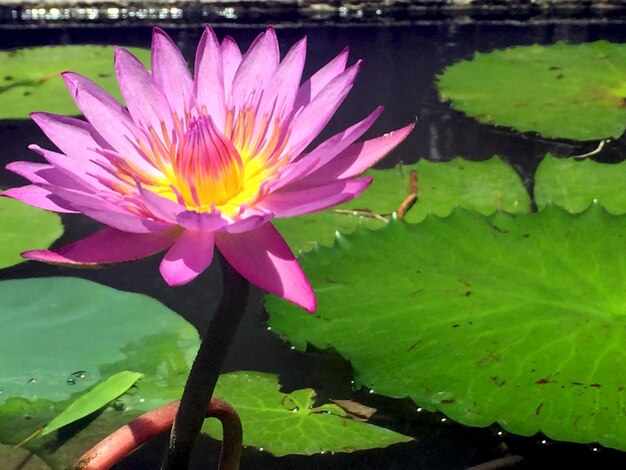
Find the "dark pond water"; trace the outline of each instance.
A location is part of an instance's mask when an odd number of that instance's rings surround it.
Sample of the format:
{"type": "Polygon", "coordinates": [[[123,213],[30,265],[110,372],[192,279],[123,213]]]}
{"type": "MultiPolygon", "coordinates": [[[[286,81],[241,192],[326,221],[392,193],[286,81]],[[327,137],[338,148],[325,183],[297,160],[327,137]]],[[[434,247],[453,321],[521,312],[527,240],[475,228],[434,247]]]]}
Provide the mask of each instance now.
{"type": "MultiPolygon", "coordinates": [[[[284,50],[304,35],[309,37],[309,54],[305,75],[317,69],[347,45],[351,48],[351,59],[364,58],[364,64],[355,88],[324,133],[329,135],[359,120],[380,103],[387,108],[370,133],[373,137],[417,119],[415,131],[381,166],[389,167],[400,161],[411,163],[421,158],[444,160],[459,156],[479,161],[498,154],[514,166],[531,190],[534,169],[546,152],[567,155],[584,153],[595,147],[596,143],[580,144],[553,141],[478,124],[453,111],[438,99],[434,82],[435,76],[446,66],[475,52],[516,45],[562,41],[581,42],[604,39],[626,42],[626,27],[622,24],[545,23],[540,25],[516,24],[444,24],[373,27],[285,27],[278,32],[284,50]]],[[[464,468],[502,457],[507,453],[521,455],[525,461],[519,468],[565,467],[626,468],[626,456],[618,452],[593,446],[545,442],[542,436],[523,438],[506,434],[496,427],[485,429],[467,428],[442,419],[442,415],[420,412],[409,402],[370,395],[366,390],[352,391],[350,365],[340,357],[319,352],[302,353],[294,351],[266,328],[260,293],[255,291],[254,300],[238,333],[223,370],[256,370],[280,373],[285,390],[314,386],[323,398],[352,398],[381,410],[373,422],[413,436],[416,441],[382,450],[310,457],[293,456],[278,459],[253,449],[245,449],[242,469],[405,469],[464,468]]],[[[159,256],[141,261],[107,270],[84,271],[26,263],[0,271],[0,279],[61,275],[82,277],[124,290],[144,293],[156,298],[186,318],[200,330],[204,330],[219,297],[221,286],[219,268],[213,267],[190,285],[168,289],[158,272],[159,256]]],[[[149,47],[150,29],[146,27],[122,28],[78,27],[0,30],[0,49],[41,45],[94,43],[149,47]]],[[[29,143],[52,146],[30,121],[0,121],[0,162],[3,166],[11,160],[38,160],[26,147],[29,143]]],[[[161,456],[166,439],[158,439],[132,455],[117,469],[154,468],[161,456]]],[[[97,224],[82,216],[65,216],[66,231],[59,245],[72,241],[96,230],[97,224]]],[[[187,58],[192,58],[202,29],[182,27],[168,30],[187,58]]],[[[195,468],[210,468],[215,463],[218,445],[203,437],[197,451],[195,468]]],[[[235,28],[216,27],[218,37],[230,33],[245,48],[259,32],[259,28],[247,27],[235,28]]],[[[618,161],[624,153],[623,143],[615,142],[597,157],[604,161],[618,161]]],[[[0,187],[23,184],[20,178],[2,170],[0,176],[0,187]]]]}

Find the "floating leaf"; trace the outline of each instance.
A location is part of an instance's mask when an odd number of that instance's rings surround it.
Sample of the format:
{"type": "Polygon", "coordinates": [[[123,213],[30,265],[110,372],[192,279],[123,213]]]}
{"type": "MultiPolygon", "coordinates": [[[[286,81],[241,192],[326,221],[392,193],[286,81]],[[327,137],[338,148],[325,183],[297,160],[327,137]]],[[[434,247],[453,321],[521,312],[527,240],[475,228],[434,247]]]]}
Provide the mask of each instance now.
{"type": "Polygon", "coordinates": [[[43,429],[40,435],[42,437],[57,430],[62,427],[77,421],[102,408],[130,389],[143,374],[130,371],[122,371],[110,377],[94,386],[91,390],[80,396],[48,424],[43,429]]]}
{"type": "Polygon", "coordinates": [[[27,249],[42,248],[47,248],[64,232],[59,215],[29,206],[19,201],[2,197],[0,201],[0,268],[8,267],[24,261],[19,254],[27,249]]]}
{"type": "Polygon", "coordinates": [[[599,163],[592,160],[581,160],[558,158],[547,155],[538,167],[535,178],[535,197],[538,207],[543,207],[551,203],[559,205],[571,212],[579,213],[587,208],[596,200],[609,212],[615,214],[626,214],[626,162],[615,164],[599,163]]]}
{"type": "Polygon", "coordinates": [[[307,251],[314,247],[316,243],[326,246],[332,245],[336,231],[346,234],[354,231],[361,221],[369,229],[382,228],[411,192],[410,173],[416,170],[418,186],[418,199],[406,214],[406,220],[410,222],[422,221],[430,212],[445,217],[458,205],[489,215],[499,209],[510,212],[525,212],[529,210],[530,202],[529,197],[519,178],[513,169],[497,157],[485,161],[473,162],[459,158],[446,162],[433,163],[423,159],[414,165],[404,165],[386,170],[369,170],[366,174],[374,177],[372,185],[358,199],[326,211],[294,218],[276,220],[275,224],[292,248],[307,251]]]}
{"type": "MultiPolygon", "coordinates": [[[[142,295],[123,292],[91,282],[74,278],[42,278],[0,282],[0,403],[0,440],[10,443],[18,442],[50,421],[86,390],[106,378],[125,370],[133,370],[144,374],[144,379],[138,383],[133,395],[124,399],[124,408],[137,414],[180,397],[190,365],[199,343],[195,328],[155,300],[142,295]]],[[[127,421],[133,418],[132,414],[121,419],[127,421]]]]}
{"type": "Polygon", "coordinates": [[[439,77],[439,91],[446,99],[451,100],[453,107],[482,122],[512,127],[522,132],[534,131],[548,137],[589,140],[620,136],[626,127],[626,45],[599,41],[575,45],[560,43],[548,46],[534,45],[476,54],[472,60],[459,61],[446,69],[439,77]]]}
{"type": "MultiPolygon", "coordinates": [[[[0,93],[0,119],[27,118],[32,111],[44,111],[62,114],[80,114],[77,109],[60,75],[64,71],[71,70],[88,77],[119,99],[120,95],[115,77],[113,66],[113,46],[81,45],[73,46],[50,46],[21,49],[0,52],[0,93]]],[[[129,48],[145,64],[149,64],[149,49],[129,48]]]]}
{"type": "Polygon", "coordinates": [[[408,225],[397,221],[378,233],[361,230],[351,237],[340,237],[336,246],[302,256],[300,260],[318,295],[319,307],[315,315],[306,314],[273,296],[267,300],[271,328],[303,350],[309,342],[319,348],[331,348],[352,362],[357,380],[378,393],[394,397],[411,397],[418,405],[432,411],[441,411],[465,425],[487,426],[496,421],[510,432],[529,436],[541,430],[551,438],[579,442],[597,442],[626,451],[626,415],[623,411],[626,398],[626,216],[612,216],[596,205],[579,216],[552,206],[538,213],[511,216],[501,213],[488,217],[459,209],[445,219],[430,217],[420,224],[408,225]]]}
{"type": "MultiPolygon", "coordinates": [[[[236,372],[221,375],[214,395],[221,397],[234,406],[240,416],[244,432],[244,445],[259,447],[276,456],[295,454],[309,455],[322,452],[349,452],[366,449],[385,447],[395,443],[408,442],[411,438],[386,429],[350,419],[341,407],[333,404],[315,406],[315,391],[311,389],[302,389],[286,394],[279,391],[278,379],[277,375],[258,372],[236,372]]],[[[218,420],[210,419],[205,422],[203,430],[216,438],[221,439],[221,428],[218,420]]]]}

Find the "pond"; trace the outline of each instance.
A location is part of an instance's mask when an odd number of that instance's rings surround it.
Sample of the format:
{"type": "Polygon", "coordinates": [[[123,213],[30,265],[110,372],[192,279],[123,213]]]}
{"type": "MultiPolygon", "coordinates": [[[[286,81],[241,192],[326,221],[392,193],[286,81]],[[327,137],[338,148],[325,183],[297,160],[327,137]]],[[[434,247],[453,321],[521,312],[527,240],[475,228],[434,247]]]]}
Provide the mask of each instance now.
{"type": "MultiPolygon", "coordinates": [[[[545,22],[539,23],[443,22],[390,25],[276,25],[282,55],[303,36],[308,37],[308,54],[304,74],[307,78],[348,45],[351,63],[360,58],[364,61],[354,88],[320,136],[320,142],[360,120],[381,103],[386,109],[365,136],[369,139],[417,120],[414,129],[407,139],[376,167],[382,169],[413,164],[422,159],[440,163],[459,157],[480,162],[498,155],[519,174],[527,191],[533,191],[535,170],[548,152],[558,156],[582,155],[595,149],[599,141],[584,142],[542,137],[535,133],[519,133],[509,128],[482,124],[451,108],[439,95],[435,80],[444,68],[475,53],[522,45],[602,41],[626,42],[626,30],[622,22],[545,22]]],[[[355,387],[351,363],[338,354],[311,347],[305,352],[294,349],[268,327],[262,292],[257,289],[224,365],[223,372],[246,370],[279,374],[283,392],[310,387],[316,390],[319,402],[327,403],[328,399],[350,399],[379,410],[370,422],[412,437],[414,441],[379,449],[308,456],[291,455],[278,458],[251,447],[244,449],[241,469],[343,469],[466,468],[509,455],[522,456],[518,469],[572,465],[621,469],[626,463],[623,453],[597,444],[575,444],[555,441],[540,434],[527,437],[517,436],[496,425],[481,427],[464,427],[442,413],[426,412],[408,399],[393,399],[355,387]]],[[[159,275],[160,255],[138,261],[98,270],[82,270],[29,262],[0,270],[0,280],[64,276],[79,277],[121,290],[145,294],[156,299],[187,320],[200,331],[204,331],[219,299],[221,288],[220,269],[213,265],[190,284],[170,289],[159,275]]],[[[57,26],[51,27],[0,29],[0,50],[46,45],[108,44],[149,48],[152,28],[145,26],[57,26]]],[[[41,162],[40,157],[26,148],[31,144],[55,148],[31,120],[0,119],[2,167],[14,160],[41,162]]],[[[163,436],[143,447],[114,468],[157,468],[168,437],[163,436]]],[[[96,231],[100,225],[83,215],[62,215],[64,233],[54,246],[66,245],[96,231]]],[[[63,461],[63,439],[72,439],[89,420],[79,422],[35,450],[55,468],[63,461]]],[[[179,24],[165,29],[188,60],[193,57],[203,28],[179,24]]],[[[264,28],[260,26],[216,24],[214,29],[219,39],[230,34],[244,50],[264,28]]],[[[203,435],[192,468],[212,468],[216,463],[220,444],[203,435]]],[[[596,159],[607,164],[624,160],[624,142],[610,141],[596,159]]],[[[7,171],[1,171],[0,188],[23,185],[23,179],[7,171]]],[[[361,326],[357,322],[343,334],[359,336],[361,326]]],[[[69,353],[80,341],[68,337],[66,347],[69,353]]],[[[15,351],[16,358],[1,358],[11,362],[24,352],[15,351]]],[[[28,348],[28,335],[24,336],[24,347],[28,348]]],[[[45,328],[45,312],[40,319],[45,328]]],[[[76,458],[74,449],[66,452],[76,458]]]]}

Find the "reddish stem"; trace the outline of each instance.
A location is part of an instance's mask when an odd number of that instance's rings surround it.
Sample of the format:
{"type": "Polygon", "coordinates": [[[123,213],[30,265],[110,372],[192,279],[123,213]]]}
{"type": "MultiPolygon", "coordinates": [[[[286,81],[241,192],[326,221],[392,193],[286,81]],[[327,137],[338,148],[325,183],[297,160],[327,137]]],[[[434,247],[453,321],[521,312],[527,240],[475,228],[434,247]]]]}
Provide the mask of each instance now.
{"type": "MultiPolygon", "coordinates": [[[[107,470],[141,445],[163,432],[171,428],[179,407],[180,399],[145,413],[108,436],[80,457],[70,470],[107,470]]],[[[208,405],[207,417],[214,417],[220,420],[223,430],[223,439],[219,465],[219,470],[235,470],[239,468],[242,444],[242,426],[238,415],[232,406],[220,398],[213,397],[208,405]]]]}

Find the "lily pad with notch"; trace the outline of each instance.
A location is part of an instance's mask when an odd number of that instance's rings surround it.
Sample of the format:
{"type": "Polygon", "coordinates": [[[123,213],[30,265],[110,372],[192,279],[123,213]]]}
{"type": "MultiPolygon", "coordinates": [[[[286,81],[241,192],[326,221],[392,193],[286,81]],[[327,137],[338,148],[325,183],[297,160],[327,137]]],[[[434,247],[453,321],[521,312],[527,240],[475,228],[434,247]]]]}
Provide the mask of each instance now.
{"type": "MultiPolygon", "coordinates": [[[[215,393],[233,405],[240,416],[244,432],[244,445],[257,447],[276,456],[295,454],[309,455],[326,452],[345,452],[384,447],[394,444],[411,441],[411,438],[387,429],[351,419],[347,412],[339,406],[331,403],[319,405],[315,404],[315,390],[307,388],[287,393],[280,392],[277,375],[265,373],[249,372],[235,372],[221,375],[215,393]]],[[[215,419],[208,419],[202,429],[214,438],[221,439],[221,427],[215,419]]]]}
{"type": "Polygon", "coordinates": [[[588,159],[580,160],[569,158],[557,158],[551,155],[547,155],[538,167],[535,177],[535,199],[539,209],[549,204],[557,204],[571,212],[578,213],[584,211],[596,201],[612,214],[626,214],[626,162],[616,163],[602,163],[588,159]]]}

